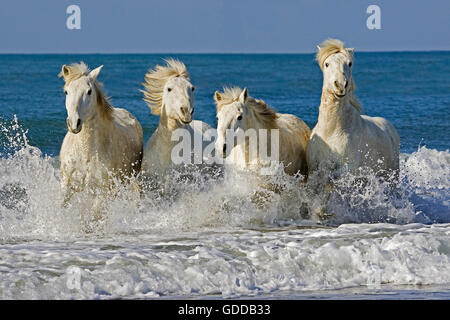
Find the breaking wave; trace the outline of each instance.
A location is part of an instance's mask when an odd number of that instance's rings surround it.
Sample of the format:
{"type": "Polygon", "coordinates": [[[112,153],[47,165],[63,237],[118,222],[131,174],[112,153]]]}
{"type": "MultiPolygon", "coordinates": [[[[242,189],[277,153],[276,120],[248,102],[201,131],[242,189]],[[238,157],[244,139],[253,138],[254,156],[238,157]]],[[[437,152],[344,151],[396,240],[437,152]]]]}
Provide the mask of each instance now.
{"type": "Polygon", "coordinates": [[[0,260],[0,298],[85,298],[108,297],[145,297],[218,294],[228,297],[287,291],[320,290],[379,284],[409,285],[450,283],[450,241],[448,236],[450,217],[450,153],[421,147],[416,152],[401,155],[399,184],[394,190],[370,172],[363,172],[359,175],[345,175],[335,182],[335,189],[330,196],[316,191],[299,177],[288,176],[281,170],[264,182],[272,188],[263,187],[254,175],[229,170],[205,177],[200,171],[188,180],[176,173],[157,187],[138,194],[125,186],[119,187],[102,202],[103,218],[93,221],[89,214],[97,198],[88,192],[77,195],[68,206],[63,206],[63,197],[60,190],[59,158],[46,156],[37,148],[28,143],[26,133],[15,119],[10,123],[0,123],[0,260]],[[325,202],[330,215],[326,220],[316,214],[325,202]],[[76,291],[68,285],[75,273],[79,283],[76,291]]]}

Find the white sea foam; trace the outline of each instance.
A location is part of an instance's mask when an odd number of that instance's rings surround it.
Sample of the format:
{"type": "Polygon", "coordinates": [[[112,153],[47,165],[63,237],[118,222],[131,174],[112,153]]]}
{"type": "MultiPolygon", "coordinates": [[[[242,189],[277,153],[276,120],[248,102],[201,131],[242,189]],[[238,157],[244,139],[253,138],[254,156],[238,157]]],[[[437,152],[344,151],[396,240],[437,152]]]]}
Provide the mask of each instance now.
{"type": "Polygon", "coordinates": [[[124,186],[105,201],[104,208],[106,213],[103,220],[91,224],[89,217],[92,197],[87,194],[78,195],[67,207],[63,207],[59,184],[58,159],[45,156],[36,148],[29,145],[21,128],[15,123],[1,127],[4,154],[0,159],[0,298],[89,298],[146,297],[194,295],[221,295],[227,297],[336,289],[365,286],[369,290],[385,285],[438,285],[450,287],[450,153],[421,147],[417,152],[402,155],[400,183],[395,191],[366,171],[362,183],[361,176],[347,176],[335,182],[337,187],[327,205],[332,217],[324,222],[312,213],[326,198],[298,179],[280,173],[269,178],[282,192],[273,192],[261,187],[254,176],[233,172],[207,179],[200,173],[188,182],[179,175],[162,184],[163,189],[147,191],[139,197],[124,186]]]}

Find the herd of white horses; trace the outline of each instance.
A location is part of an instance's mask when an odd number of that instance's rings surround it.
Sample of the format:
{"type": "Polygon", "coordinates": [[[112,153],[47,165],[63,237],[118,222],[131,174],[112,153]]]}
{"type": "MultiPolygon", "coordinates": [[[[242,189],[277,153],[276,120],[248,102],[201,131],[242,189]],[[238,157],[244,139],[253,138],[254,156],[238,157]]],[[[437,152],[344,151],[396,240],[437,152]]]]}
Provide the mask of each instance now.
{"type": "MultiPolygon", "coordinates": [[[[181,128],[193,135],[204,136],[211,126],[201,121],[194,120],[194,89],[186,66],[178,60],[169,59],[164,66],[158,65],[144,76],[144,100],[150,108],[152,113],[160,117],[158,127],[144,147],[142,127],[134,116],[126,110],[111,106],[97,79],[102,66],[90,71],[83,62],[63,66],[60,75],[65,81],[64,90],[66,97],[67,121],[68,131],[63,141],[60,154],[62,187],[66,196],[87,187],[107,188],[118,178],[122,181],[137,175],[157,177],[165,176],[172,164],[171,155],[176,142],[171,138],[174,131],[181,128]]],[[[279,129],[279,160],[287,174],[294,175],[300,173],[305,179],[314,172],[338,173],[344,169],[350,171],[365,167],[373,169],[382,176],[398,172],[399,164],[399,137],[393,125],[383,118],[363,115],[361,105],[354,94],[355,84],[352,74],[354,55],[353,48],[346,48],[340,40],[328,39],[319,46],[316,59],[323,73],[323,86],[318,121],[312,131],[301,119],[294,115],[278,113],[263,101],[251,97],[246,89],[235,88],[224,88],[223,92],[215,91],[214,98],[217,109],[217,138],[214,146],[218,155],[229,158],[238,169],[257,170],[248,161],[248,144],[226,144],[226,130],[244,130],[279,129]]]]}

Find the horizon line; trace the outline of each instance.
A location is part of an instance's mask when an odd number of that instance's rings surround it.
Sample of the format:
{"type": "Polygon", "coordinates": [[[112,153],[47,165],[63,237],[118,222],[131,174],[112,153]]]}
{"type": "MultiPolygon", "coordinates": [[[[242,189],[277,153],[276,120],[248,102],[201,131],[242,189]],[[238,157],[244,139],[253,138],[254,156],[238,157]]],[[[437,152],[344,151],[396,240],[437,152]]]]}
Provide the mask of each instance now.
{"type": "MultiPolygon", "coordinates": [[[[196,55],[264,55],[276,55],[283,54],[287,55],[310,54],[315,54],[315,51],[301,52],[166,52],[160,51],[162,52],[0,52],[0,55],[69,55],[123,55],[127,54],[136,55],[161,54],[196,55]]],[[[407,53],[430,52],[450,52],[450,49],[427,49],[425,50],[379,50],[375,51],[365,50],[360,50],[354,52],[356,53],[407,53]]]]}

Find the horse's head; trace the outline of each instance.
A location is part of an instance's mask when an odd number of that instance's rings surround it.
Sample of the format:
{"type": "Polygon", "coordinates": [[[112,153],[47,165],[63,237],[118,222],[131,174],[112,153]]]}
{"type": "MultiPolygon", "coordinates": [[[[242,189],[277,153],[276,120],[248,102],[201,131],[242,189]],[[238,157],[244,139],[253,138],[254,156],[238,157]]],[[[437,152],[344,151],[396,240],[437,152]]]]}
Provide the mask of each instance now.
{"type": "Polygon", "coordinates": [[[186,67],[181,61],[173,59],[168,59],[165,66],[158,65],[153,69],[149,70],[145,76],[144,86],[144,90],[140,90],[144,93],[144,100],[149,106],[153,114],[167,117],[185,124],[191,123],[194,110],[194,87],[190,82],[190,77],[186,67]]]}
{"type": "Polygon", "coordinates": [[[248,97],[248,92],[246,88],[242,91],[238,88],[234,88],[230,89],[226,88],[224,93],[215,92],[214,97],[217,107],[217,139],[215,145],[217,151],[222,157],[226,157],[234,146],[227,145],[227,134],[232,133],[236,135],[237,131],[242,130],[245,132],[247,130],[246,119],[247,109],[246,105],[248,97]]]}
{"type": "Polygon", "coordinates": [[[191,122],[193,118],[194,108],[194,87],[186,77],[174,76],[165,83],[162,95],[162,105],[167,117],[180,121],[185,124],[187,124],[191,122]]]}
{"type": "Polygon", "coordinates": [[[63,64],[61,72],[59,75],[63,77],[65,82],[64,91],[66,96],[67,122],[67,126],[70,131],[75,134],[80,132],[85,121],[93,117],[96,113],[96,108],[98,96],[97,83],[97,78],[103,66],[101,66],[91,71],[87,67],[83,62],[79,64],[73,64],[69,66],[63,64]]]}
{"type": "Polygon", "coordinates": [[[346,94],[353,90],[353,78],[352,74],[353,54],[354,49],[350,48],[345,48],[343,43],[341,41],[334,39],[328,39],[320,46],[318,46],[317,60],[323,72],[323,89],[333,94],[336,98],[340,99],[346,96],[346,94]]]}

